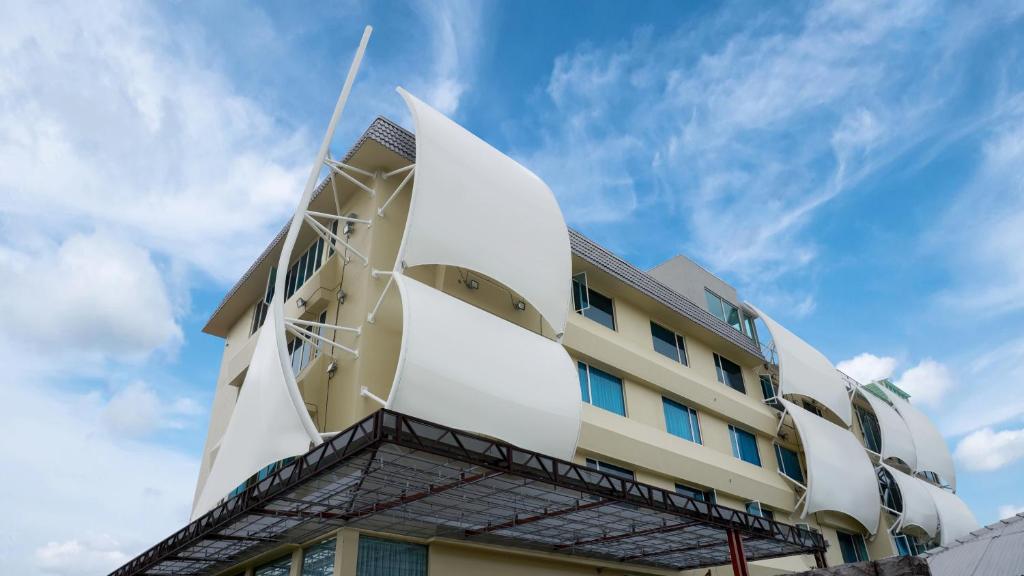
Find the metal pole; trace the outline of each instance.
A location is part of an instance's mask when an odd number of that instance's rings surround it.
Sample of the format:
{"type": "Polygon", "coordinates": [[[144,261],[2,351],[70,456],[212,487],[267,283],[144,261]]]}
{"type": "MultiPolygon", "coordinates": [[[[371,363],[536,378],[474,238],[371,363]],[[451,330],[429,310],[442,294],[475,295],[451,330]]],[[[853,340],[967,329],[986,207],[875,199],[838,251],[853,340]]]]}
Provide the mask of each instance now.
{"type": "Polygon", "coordinates": [[[338,122],[341,117],[371,34],[373,27],[367,26],[364,30],[359,46],[353,60],[318,153],[306,183],[302,197],[292,218],[287,234],[283,243],[277,269],[274,296],[270,304],[271,312],[271,322],[265,328],[274,330],[279,358],[285,377],[289,395],[312,443],[316,445],[322,442],[320,434],[309,415],[292,371],[286,343],[284,314],[285,274],[280,273],[288,269],[292,252],[321,169],[323,165],[338,122]]]}
{"type": "Polygon", "coordinates": [[[746,560],[740,533],[734,529],[728,529],[727,533],[730,559],[734,576],[750,576],[749,568],[746,560]]]}

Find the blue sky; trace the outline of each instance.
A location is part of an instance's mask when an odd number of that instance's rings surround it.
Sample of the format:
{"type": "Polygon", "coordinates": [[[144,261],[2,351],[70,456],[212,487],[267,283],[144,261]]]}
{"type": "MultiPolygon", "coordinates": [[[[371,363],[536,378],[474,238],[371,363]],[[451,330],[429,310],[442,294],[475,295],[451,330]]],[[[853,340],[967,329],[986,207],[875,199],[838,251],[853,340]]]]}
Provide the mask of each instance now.
{"type": "Polygon", "coordinates": [[[15,521],[0,525],[0,562],[23,573],[90,574],[116,566],[185,522],[223,342],[199,331],[214,306],[290,214],[364,23],[376,26],[370,49],[333,150],[342,153],[377,114],[410,124],[394,86],[403,85],[540,174],[554,190],[570,223],[643,269],[683,252],[738,286],[743,297],[769,312],[858,379],[892,376],[935,418],[956,454],[961,494],[985,524],[1024,506],[1024,136],[1024,15],[1019,2],[795,3],[779,7],[758,3],[341,2],[252,6],[236,2],[143,5],[107,0],[94,5],[13,3],[0,23],[0,273],[0,342],[2,459],[22,474],[0,474],[0,502],[15,521]]]}

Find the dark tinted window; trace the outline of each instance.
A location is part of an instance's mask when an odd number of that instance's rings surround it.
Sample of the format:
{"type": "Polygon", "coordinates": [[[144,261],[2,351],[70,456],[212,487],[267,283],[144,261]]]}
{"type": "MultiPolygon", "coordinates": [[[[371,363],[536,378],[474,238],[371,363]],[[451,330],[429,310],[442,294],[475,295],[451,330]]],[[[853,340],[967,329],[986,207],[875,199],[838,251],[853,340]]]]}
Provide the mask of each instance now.
{"type": "Polygon", "coordinates": [[[601,324],[615,331],[615,323],[612,299],[591,289],[588,291],[589,307],[585,308],[582,312],[584,316],[601,324]]]}
{"type": "Polygon", "coordinates": [[[721,383],[725,384],[740,392],[745,393],[745,388],[740,367],[731,361],[715,353],[715,360],[718,379],[721,383]]]}

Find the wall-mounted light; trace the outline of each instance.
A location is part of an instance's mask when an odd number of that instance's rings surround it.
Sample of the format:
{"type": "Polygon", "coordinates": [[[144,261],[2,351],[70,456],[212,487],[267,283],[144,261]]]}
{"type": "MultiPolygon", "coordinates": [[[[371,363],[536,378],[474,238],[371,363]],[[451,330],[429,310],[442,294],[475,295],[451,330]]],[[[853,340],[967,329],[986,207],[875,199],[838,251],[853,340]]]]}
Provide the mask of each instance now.
{"type": "Polygon", "coordinates": [[[522,300],[519,300],[515,301],[514,306],[517,311],[525,311],[526,309],[526,303],[522,300]]]}
{"type": "Polygon", "coordinates": [[[466,283],[467,287],[472,290],[476,290],[479,289],[479,282],[476,280],[471,278],[466,281],[466,283]]]}
{"type": "Polygon", "coordinates": [[[307,303],[306,300],[300,297],[296,300],[296,304],[298,308],[305,308],[307,303]]]}

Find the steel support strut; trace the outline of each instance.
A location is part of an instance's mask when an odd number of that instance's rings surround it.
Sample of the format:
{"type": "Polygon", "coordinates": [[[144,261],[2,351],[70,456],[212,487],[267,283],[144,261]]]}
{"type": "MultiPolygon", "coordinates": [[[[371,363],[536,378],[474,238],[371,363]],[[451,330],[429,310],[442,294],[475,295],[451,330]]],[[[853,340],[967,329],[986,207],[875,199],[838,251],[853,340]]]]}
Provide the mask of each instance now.
{"type": "Polygon", "coordinates": [[[734,576],[750,576],[749,568],[747,562],[744,551],[741,534],[737,531],[733,529],[728,529],[727,531],[730,559],[734,576]]]}

